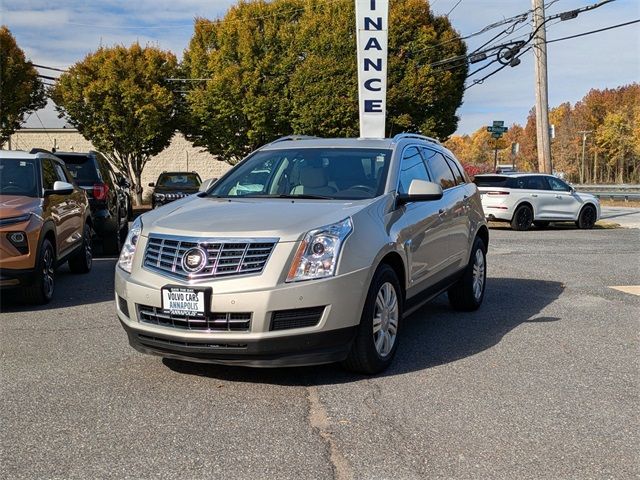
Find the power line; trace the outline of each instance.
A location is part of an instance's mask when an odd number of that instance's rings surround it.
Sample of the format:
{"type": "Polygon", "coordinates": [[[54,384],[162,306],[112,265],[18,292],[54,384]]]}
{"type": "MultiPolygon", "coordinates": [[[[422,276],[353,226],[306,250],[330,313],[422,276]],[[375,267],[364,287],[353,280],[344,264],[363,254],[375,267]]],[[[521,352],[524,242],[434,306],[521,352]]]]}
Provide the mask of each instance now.
{"type": "Polygon", "coordinates": [[[54,142],[45,126],[38,114],[37,111],[32,112],[35,114],[39,122],[46,134],[50,141],[52,146],[53,146],[55,142],[54,142]]]}
{"type": "Polygon", "coordinates": [[[449,11],[445,16],[448,17],[458,6],[462,1],[463,0],[458,0],[457,2],[449,11]]]}
{"type": "Polygon", "coordinates": [[[32,63],[33,66],[36,67],[48,70],[51,70],[65,73],[68,71],[63,69],[51,67],[40,65],[32,63]]]}
{"type": "Polygon", "coordinates": [[[631,21],[599,29],[585,32],[578,34],[560,38],[549,40],[545,43],[552,43],[565,40],[571,39],[588,35],[605,31],[633,24],[640,22],[640,18],[635,20],[631,21]]]}

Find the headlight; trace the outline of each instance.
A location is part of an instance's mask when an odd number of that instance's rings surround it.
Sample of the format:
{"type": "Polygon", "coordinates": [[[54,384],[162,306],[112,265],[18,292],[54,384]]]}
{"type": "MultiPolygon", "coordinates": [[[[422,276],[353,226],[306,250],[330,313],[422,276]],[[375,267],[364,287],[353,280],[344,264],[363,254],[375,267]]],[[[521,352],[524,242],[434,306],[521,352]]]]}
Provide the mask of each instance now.
{"type": "Polygon", "coordinates": [[[296,253],[295,257],[288,274],[287,282],[308,280],[329,277],[334,275],[344,241],[352,231],[353,227],[351,219],[347,218],[337,223],[312,230],[307,233],[296,253]]]}
{"type": "Polygon", "coordinates": [[[24,222],[30,219],[31,214],[29,213],[19,216],[0,219],[0,227],[1,227],[13,224],[20,223],[24,222]]]}
{"type": "Polygon", "coordinates": [[[131,273],[133,260],[137,245],[142,229],[142,222],[139,216],[133,223],[122,248],[118,262],[118,266],[128,273],[131,273]]]}

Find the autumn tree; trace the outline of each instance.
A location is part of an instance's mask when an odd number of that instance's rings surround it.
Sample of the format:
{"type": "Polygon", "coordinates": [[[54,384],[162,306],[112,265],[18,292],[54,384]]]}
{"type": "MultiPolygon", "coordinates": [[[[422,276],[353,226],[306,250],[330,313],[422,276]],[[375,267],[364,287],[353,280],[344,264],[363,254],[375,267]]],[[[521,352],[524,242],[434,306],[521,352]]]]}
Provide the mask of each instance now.
{"type": "MultiPolygon", "coordinates": [[[[194,35],[184,56],[183,68],[186,75],[195,80],[191,92],[186,95],[182,126],[186,136],[196,144],[233,162],[258,146],[279,136],[293,133],[326,136],[355,136],[358,132],[357,74],[354,6],[352,0],[316,3],[305,0],[275,0],[271,2],[242,2],[230,9],[220,22],[212,22],[202,19],[196,21],[194,35]]],[[[387,127],[390,135],[403,131],[413,131],[444,138],[456,131],[458,119],[455,113],[461,103],[467,66],[448,70],[431,67],[432,63],[446,57],[466,54],[466,47],[446,17],[433,16],[426,0],[397,0],[390,11],[387,116],[387,127]]]]}
{"type": "Polygon", "coordinates": [[[31,63],[26,61],[24,53],[17,44],[14,37],[6,26],[0,26],[0,147],[6,142],[12,133],[18,129],[23,121],[26,114],[42,108],[46,105],[46,99],[44,86],[38,77],[38,73],[31,63]]]}
{"type": "Polygon", "coordinates": [[[175,76],[178,61],[173,54],[151,46],[143,47],[136,43],[129,47],[119,46],[108,48],[102,47],[68,69],[67,73],[62,74],[51,93],[60,114],[66,116],[72,125],[99,150],[108,155],[113,163],[132,177],[138,206],[142,203],[141,175],[148,160],[168,146],[176,128],[175,115],[176,98],[168,79],[175,76]]]}

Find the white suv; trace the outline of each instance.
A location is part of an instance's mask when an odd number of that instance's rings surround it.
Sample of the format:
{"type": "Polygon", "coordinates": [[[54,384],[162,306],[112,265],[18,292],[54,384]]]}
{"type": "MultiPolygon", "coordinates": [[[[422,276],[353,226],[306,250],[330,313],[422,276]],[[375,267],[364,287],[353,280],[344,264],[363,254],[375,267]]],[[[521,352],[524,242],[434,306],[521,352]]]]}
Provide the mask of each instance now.
{"type": "Polygon", "coordinates": [[[552,175],[521,173],[513,174],[493,174],[477,175],[474,180],[479,189],[486,218],[490,221],[508,221],[514,230],[527,230],[533,225],[544,229],[551,222],[573,221],[579,228],[591,229],[600,216],[600,203],[594,195],[578,192],[562,180],[552,175]]]}

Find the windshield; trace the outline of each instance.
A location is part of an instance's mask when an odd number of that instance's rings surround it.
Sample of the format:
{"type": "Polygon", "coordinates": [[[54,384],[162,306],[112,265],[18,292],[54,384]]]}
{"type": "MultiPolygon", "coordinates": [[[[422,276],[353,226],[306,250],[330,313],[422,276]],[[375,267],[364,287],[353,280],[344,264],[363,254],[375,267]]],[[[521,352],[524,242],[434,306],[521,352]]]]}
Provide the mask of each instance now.
{"type": "Polygon", "coordinates": [[[5,195],[13,195],[34,197],[38,197],[38,186],[37,165],[35,160],[8,159],[4,158],[0,160],[0,194],[5,195]]]}
{"type": "Polygon", "coordinates": [[[156,187],[175,188],[198,188],[201,183],[200,177],[196,174],[192,173],[165,173],[161,174],[156,184],[156,187]]]}
{"type": "Polygon", "coordinates": [[[74,155],[67,155],[55,154],[65,162],[67,169],[78,184],[87,184],[102,183],[97,169],[93,161],[92,157],[88,156],[74,155]]]}
{"type": "Polygon", "coordinates": [[[212,195],[224,197],[265,197],[351,199],[360,199],[373,198],[383,193],[391,156],[391,150],[344,148],[306,148],[266,151],[259,151],[235,168],[215,185],[208,193],[212,195]]]}

